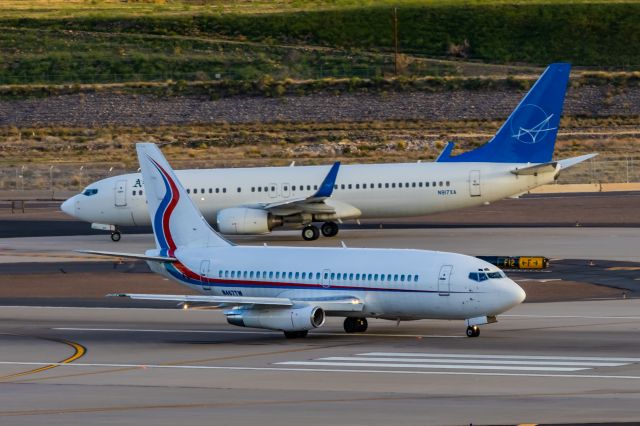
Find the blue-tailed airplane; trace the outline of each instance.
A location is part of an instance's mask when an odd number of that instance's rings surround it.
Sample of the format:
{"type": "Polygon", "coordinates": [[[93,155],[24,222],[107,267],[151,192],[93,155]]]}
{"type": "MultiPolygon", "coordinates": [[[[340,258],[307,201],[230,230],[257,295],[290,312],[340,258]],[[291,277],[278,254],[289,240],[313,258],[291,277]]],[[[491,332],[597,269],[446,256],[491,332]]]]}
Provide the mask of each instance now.
{"type": "Polygon", "coordinates": [[[308,331],[323,326],[326,315],[345,317],[344,328],[346,332],[364,332],[367,328],[367,318],[372,317],[393,320],[442,319],[466,321],[468,337],[477,337],[480,332],[479,325],[495,322],[497,315],[521,303],[525,297],[524,291],[495,266],[476,258],[460,254],[422,250],[237,246],[224,239],[210,227],[158,148],[154,144],[140,143],[137,148],[156,246],[142,254],[84,251],[88,253],[145,260],[154,271],[197,291],[200,295],[119,294],[134,299],[172,301],[191,304],[206,304],[222,306],[228,322],[233,325],[284,331],[286,338],[305,337],[308,331]]]}
{"type": "MultiPolygon", "coordinates": [[[[382,164],[251,168],[184,170],[176,172],[189,196],[196,204],[209,223],[215,223],[221,233],[229,235],[269,233],[274,228],[285,226],[302,228],[302,237],[306,240],[335,236],[339,230],[338,223],[344,220],[417,216],[476,206],[524,193],[538,186],[554,182],[563,170],[591,158],[592,154],[561,160],[552,159],[570,71],[570,64],[559,63],[550,65],[490,141],[477,149],[452,157],[453,142],[448,145],[435,162],[382,164]]],[[[91,184],[81,193],[64,202],[61,208],[68,214],[91,223],[94,228],[111,231],[114,242],[120,239],[120,225],[149,225],[141,174],[136,173],[108,178],[91,184]]]]}

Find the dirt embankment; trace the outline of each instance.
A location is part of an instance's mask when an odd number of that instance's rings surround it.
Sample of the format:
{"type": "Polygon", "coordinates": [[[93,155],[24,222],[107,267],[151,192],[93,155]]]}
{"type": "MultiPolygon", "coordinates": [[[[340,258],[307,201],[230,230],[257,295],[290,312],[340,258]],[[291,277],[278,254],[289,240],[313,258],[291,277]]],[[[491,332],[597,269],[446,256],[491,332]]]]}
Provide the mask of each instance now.
{"type": "MultiPolygon", "coordinates": [[[[109,125],[140,126],[205,123],[331,122],[383,120],[440,120],[493,119],[506,117],[524,94],[519,91],[491,90],[458,90],[449,92],[411,92],[320,94],[272,98],[260,97],[234,97],[215,100],[195,97],[162,97],[104,92],[84,94],[55,96],[39,99],[7,100],[0,101],[0,126],[33,127],[46,126],[93,127],[109,125]]],[[[622,89],[605,86],[583,86],[569,89],[565,106],[565,115],[582,116],[640,116],[640,87],[630,87],[622,89]]]]}

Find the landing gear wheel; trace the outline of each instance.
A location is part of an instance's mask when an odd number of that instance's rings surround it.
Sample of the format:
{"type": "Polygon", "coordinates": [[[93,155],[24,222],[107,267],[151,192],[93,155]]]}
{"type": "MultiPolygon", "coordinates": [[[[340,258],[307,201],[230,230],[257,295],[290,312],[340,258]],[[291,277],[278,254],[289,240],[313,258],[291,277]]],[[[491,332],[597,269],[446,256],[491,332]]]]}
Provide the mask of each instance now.
{"type": "Polygon", "coordinates": [[[303,330],[301,331],[284,331],[284,333],[285,337],[289,339],[300,338],[305,338],[308,334],[308,330],[303,330]]]}
{"type": "Polygon", "coordinates": [[[310,241],[317,240],[319,237],[320,233],[317,227],[313,225],[308,225],[303,228],[302,232],[302,236],[305,241],[310,241]]]}
{"type": "Polygon", "coordinates": [[[120,241],[121,237],[121,233],[119,231],[115,231],[111,233],[111,238],[113,242],[117,242],[120,241]]]}
{"type": "Polygon", "coordinates": [[[368,323],[366,318],[346,317],[344,323],[344,329],[346,333],[364,333],[368,327],[368,323]]]}
{"type": "Polygon", "coordinates": [[[337,235],[339,231],[339,229],[338,225],[334,222],[326,222],[322,224],[321,229],[322,235],[325,237],[333,237],[337,235]]]}
{"type": "Polygon", "coordinates": [[[480,328],[477,326],[468,326],[466,332],[467,337],[478,337],[480,334],[480,328]]]}

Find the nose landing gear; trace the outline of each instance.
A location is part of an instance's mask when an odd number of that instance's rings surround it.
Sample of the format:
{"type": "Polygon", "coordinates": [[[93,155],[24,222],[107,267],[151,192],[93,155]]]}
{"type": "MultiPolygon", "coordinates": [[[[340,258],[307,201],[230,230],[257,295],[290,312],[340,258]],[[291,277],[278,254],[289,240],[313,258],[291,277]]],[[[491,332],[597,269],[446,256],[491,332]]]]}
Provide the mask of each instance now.
{"type": "Polygon", "coordinates": [[[116,230],[111,233],[111,239],[113,242],[117,242],[120,241],[121,237],[121,233],[117,230],[116,230]]]}
{"type": "Polygon", "coordinates": [[[476,325],[472,326],[468,326],[466,332],[467,337],[478,337],[480,334],[480,328],[476,325]]]}

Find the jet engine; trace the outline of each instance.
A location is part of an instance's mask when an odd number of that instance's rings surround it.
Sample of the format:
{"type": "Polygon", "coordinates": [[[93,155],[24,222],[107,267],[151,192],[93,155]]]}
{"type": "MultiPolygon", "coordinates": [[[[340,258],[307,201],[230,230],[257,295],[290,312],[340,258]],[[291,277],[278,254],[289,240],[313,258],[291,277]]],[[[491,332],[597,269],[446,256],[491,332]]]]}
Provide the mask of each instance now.
{"type": "Polygon", "coordinates": [[[228,208],[220,211],[217,215],[217,224],[219,231],[225,234],[262,234],[270,232],[274,227],[282,224],[282,219],[275,217],[265,210],[250,208],[228,208]]]}
{"type": "Polygon", "coordinates": [[[277,330],[288,332],[295,331],[304,331],[320,327],[325,323],[325,313],[322,308],[315,306],[305,306],[298,308],[280,308],[264,309],[236,310],[225,313],[228,323],[236,326],[249,327],[277,330]]]}

